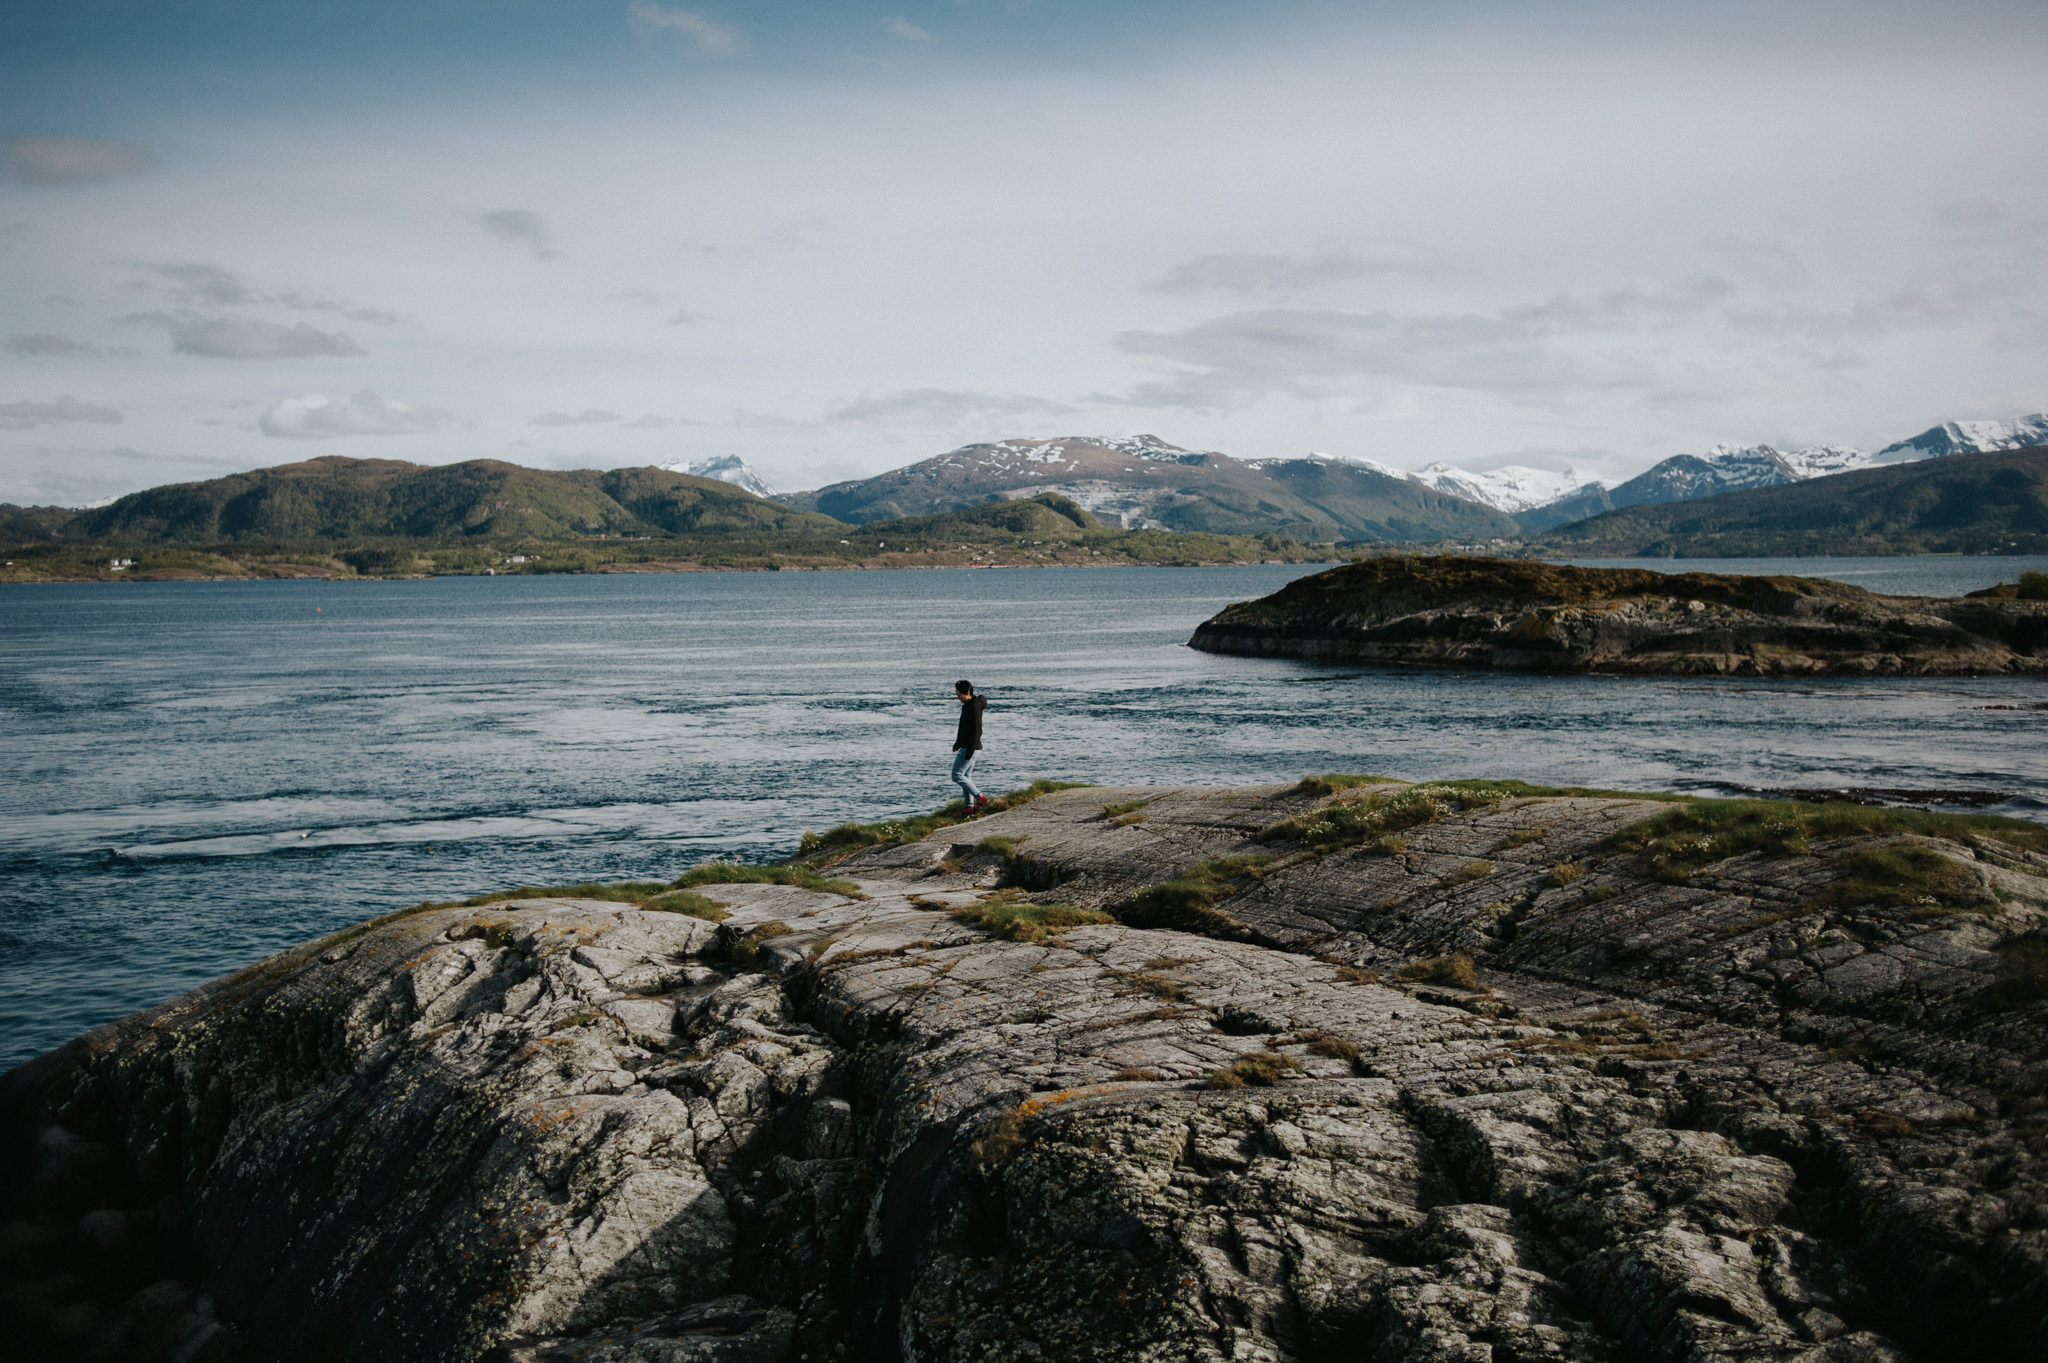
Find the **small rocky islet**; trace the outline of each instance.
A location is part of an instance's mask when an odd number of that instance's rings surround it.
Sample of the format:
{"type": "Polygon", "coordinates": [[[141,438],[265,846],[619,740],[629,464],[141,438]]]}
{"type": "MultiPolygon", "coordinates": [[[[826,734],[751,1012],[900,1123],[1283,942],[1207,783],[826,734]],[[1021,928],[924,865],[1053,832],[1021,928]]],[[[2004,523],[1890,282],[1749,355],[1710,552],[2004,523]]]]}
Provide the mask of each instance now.
{"type": "Polygon", "coordinates": [[[2009,585],[1955,599],[1877,595],[1857,586],[1815,578],[1577,567],[1536,561],[1444,556],[1391,556],[1361,560],[1294,581],[1266,598],[1230,606],[1198,627],[1189,645],[1216,653],[1544,672],[1695,676],[1938,676],[2048,673],[2048,600],[2022,599],[2009,585]]]}
{"type": "Polygon", "coordinates": [[[806,1363],[813,1360],[1766,1360],[1817,1363],[2048,1357],[2048,830],[1995,816],[1332,776],[1284,787],[1034,789],[982,818],[834,829],[781,868],[700,868],[678,886],[584,887],[403,911],[312,943],[85,1036],[0,1078],[9,1327],[28,1357],[231,1363],[273,1359],[537,1363],[806,1363]]]}

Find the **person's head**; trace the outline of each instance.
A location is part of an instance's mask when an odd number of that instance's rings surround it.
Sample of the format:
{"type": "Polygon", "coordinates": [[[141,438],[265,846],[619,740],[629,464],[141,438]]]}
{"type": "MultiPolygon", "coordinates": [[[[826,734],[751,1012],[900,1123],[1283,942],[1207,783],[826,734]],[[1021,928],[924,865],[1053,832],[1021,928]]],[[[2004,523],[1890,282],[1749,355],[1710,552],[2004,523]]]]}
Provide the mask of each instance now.
{"type": "Polygon", "coordinates": [[[972,698],[974,691],[971,681],[963,679],[955,682],[956,696],[963,701],[972,698]]]}

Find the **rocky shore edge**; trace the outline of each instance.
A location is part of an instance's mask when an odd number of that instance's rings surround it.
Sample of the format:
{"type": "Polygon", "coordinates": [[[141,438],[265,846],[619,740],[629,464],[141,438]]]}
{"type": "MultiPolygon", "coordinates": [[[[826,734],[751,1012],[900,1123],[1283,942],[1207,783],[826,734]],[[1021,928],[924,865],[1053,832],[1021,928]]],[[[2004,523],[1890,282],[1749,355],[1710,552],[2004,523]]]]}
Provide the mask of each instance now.
{"type": "Polygon", "coordinates": [[[1030,790],[988,817],[835,828],[781,868],[701,867],[675,885],[594,886],[403,911],[317,941],[95,1032],[0,1077],[5,1301],[26,1356],[222,1363],[289,1358],[594,1363],[864,1359],[1854,1360],[2017,1359],[2048,1355],[2048,829],[1986,815],[1333,775],[1292,786],[1030,790]]]}
{"type": "Polygon", "coordinates": [[[1231,605],[1197,627],[1189,646],[1209,652],[1541,672],[1729,676],[1897,675],[1940,676],[2048,673],[2048,601],[2023,600],[1997,589],[1960,598],[1881,596],[1855,586],[1814,578],[1587,568],[1504,559],[1400,556],[1359,561],[1297,580],[1264,599],[1231,605]]]}

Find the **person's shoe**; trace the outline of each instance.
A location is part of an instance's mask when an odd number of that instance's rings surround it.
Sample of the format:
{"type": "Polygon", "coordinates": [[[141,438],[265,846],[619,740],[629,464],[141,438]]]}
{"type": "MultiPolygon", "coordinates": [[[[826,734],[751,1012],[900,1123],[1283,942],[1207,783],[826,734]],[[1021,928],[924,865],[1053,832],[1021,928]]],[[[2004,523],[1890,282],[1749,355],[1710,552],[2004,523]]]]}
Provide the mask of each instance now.
{"type": "Polygon", "coordinates": [[[976,798],[971,805],[971,812],[979,812],[986,808],[991,802],[989,797],[983,795],[976,798]]]}

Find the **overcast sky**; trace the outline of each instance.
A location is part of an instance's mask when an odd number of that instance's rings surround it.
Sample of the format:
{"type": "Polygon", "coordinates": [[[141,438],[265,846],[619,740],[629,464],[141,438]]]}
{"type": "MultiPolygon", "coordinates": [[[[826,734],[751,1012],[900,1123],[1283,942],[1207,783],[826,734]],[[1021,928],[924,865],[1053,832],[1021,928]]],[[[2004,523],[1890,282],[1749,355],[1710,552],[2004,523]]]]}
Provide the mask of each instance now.
{"type": "Polygon", "coordinates": [[[882,471],[970,441],[1018,435],[1142,433],[1249,457],[1319,450],[1401,464],[1580,466],[1614,478],[1719,441],[1878,446],[1949,418],[2010,417],[2048,407],[2048,124],[2034,95],[2048,50],[2048,7],[2035,3],[1850,4],[1310,3],[1305,0],[465,0],[12,0],[0,28],[0,501],[62,504],[321,455],[605,468],[738,453],[786,490],[882,471]]]}

